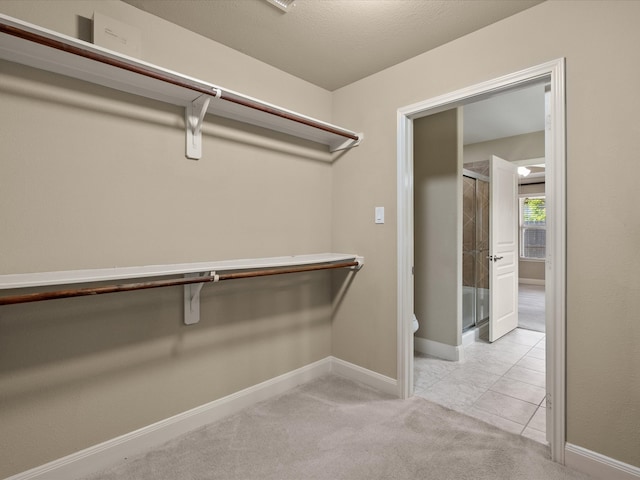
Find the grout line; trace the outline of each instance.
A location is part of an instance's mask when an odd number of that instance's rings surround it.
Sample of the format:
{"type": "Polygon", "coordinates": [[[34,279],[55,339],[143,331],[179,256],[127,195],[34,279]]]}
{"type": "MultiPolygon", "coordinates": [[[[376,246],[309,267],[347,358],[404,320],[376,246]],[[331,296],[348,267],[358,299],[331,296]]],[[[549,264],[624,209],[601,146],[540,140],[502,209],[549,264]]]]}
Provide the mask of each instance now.
{"type": "MultiPolygon", "coordinates": [[[[537,407],[536,409],[530,418],[527,422],[524,429],[523,428],[523,432],[528,428],[533,418],[537,412],[537,407]]],[[[531,429],[535,430],[540,431],[538,430],[533,428],[531,429]]]]}

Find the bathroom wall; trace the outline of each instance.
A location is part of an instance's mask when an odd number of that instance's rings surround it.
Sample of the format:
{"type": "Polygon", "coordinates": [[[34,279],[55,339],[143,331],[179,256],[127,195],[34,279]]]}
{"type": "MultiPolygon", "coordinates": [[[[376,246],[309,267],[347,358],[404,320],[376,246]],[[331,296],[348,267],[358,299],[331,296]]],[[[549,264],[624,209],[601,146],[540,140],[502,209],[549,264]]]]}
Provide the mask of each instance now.
{"type": "Polygon", "coordinates": [[[545,155],[545,148],[544,131],[529,133],[482,142],[464,145],[464,164],[482,161],[489,159],[491,155],[495,155],[509,161],[523,160],[534,158],[543,158],[545,155]]]}
{"type": "Polygon", "coordinates": [[[460,345],[461,338],[462,234],[462,170],[461,126],[462,118],[461,109],[454,109],[417,119],[414,123],[414,219],[414,302],[415,314],[421,324],[416,336],[452,346],[460,345]]]}

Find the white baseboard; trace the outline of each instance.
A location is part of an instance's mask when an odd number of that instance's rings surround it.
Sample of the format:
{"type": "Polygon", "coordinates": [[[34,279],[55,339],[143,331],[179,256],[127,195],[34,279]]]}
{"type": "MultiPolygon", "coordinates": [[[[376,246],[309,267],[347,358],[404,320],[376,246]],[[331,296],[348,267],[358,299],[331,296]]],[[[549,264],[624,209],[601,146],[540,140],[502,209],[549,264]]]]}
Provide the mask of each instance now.
{"type": "Polygon", "coordinates": [[[640,478],[640,467],[633,466],[578,446],[567,443],[565,446],[565,465],[570,468],[577,471],[588,474],[595,478],[605,480],[631,480],[640,478]]]}
{"type": "Polygon", "coordinates": [[[393,395],[398,395],[398,385],[397,380],[391,378],[337,358],[331,356],[331,371],[336,374],[365,384],[380,391],[393,395]]]}
{"type": "Polygon", "coordinates": [[[437,357],[445,360],[454,361],[462,361],[464,358],[464,350],[462,346],[453,346],[415,336],[414,339],[414,349],[419,352],[437,357]]]}
{"type": "Polygon", "coordinates": [[[543,279],[537,279],[523,278],[519,278],[518,280],[520,284],[539,285],[544,286],[545,284],[545,280],[543,279]]]}
{"type": "Polygon", "coordinates": [[[485,339],[488,338],[488,322],[479,327],[475,327],[467,331],[462,334],[462,346],[463,348],[477,342],[484,336],[485,339]]]}
{"type": "Polygon", "coordinates": [[[216,421],[257,403],[268,399],[331,372],[368,385],[379,390],[396,395],[398,394],[397,381],[372,371],[331,356],[222,398],[171,417],[126,434],[7,478],[4,480],[49,480],[53,478],[77,478],[89,475],[131,456],[145,451],[202,426],[216,421]]]}

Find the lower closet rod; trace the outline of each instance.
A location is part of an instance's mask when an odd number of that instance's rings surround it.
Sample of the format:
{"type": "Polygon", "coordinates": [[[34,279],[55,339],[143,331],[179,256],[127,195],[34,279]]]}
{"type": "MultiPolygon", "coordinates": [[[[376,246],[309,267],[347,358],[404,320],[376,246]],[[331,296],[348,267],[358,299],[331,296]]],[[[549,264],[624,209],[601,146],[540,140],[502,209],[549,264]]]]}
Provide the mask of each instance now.
{"type": "Polygon", "coordinates": [[[173,286],[200,283],[207,283],[226,280],[275,275],[352,267],[356,267],[360,264],[357,260],[348,262],[316,264],[297,267],[244,271],[214,275],[206,275],[198,277],[192,277],[115,285],[64,290],[0,297],[0,306],[64,298],[112,293],[173,286]]]}

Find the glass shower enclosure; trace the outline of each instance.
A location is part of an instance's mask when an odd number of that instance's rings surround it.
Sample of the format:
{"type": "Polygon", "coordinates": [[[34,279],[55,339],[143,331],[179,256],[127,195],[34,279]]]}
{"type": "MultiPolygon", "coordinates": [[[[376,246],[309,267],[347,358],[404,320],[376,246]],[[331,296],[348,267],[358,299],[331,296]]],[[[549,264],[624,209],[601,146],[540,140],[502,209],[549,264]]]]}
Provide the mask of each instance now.
{"type": "Polygon", "coordinates": [[[465,331],[488,322],[489,316],[489,241],[489,161],[465,165],[463,172],[463,257],[462,330],[465,331]]]}

